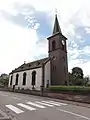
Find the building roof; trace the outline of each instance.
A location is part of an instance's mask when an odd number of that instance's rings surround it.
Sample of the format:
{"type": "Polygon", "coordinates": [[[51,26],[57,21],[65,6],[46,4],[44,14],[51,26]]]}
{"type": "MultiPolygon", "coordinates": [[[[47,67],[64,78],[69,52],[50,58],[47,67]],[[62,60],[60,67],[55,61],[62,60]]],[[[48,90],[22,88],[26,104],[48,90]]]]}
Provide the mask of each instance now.
{"type": "Polygon", "coordinates": [[[45,58],[31,62],[22,64],[22,65],[17,68],[14,69],[16,70],[12,70],[12,72],[10,74],[23,71],[27,70],[34,69],[41,67],[42,67],[42,64],[48,62],[49,61],[49,57],[45,58]]]}

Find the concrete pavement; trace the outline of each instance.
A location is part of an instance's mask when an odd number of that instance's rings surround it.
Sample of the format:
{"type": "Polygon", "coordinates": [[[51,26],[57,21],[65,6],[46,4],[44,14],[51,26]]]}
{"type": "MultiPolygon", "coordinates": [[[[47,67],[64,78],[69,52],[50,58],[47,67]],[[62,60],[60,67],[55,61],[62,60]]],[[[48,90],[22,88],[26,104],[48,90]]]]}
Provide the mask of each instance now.
{"type": "Polygon", "coordinates": [[[62,101],[62,102],[58,100],[57,102],[57,100],[45,97],[35,96],[25,94],[9,92],[0,91],[0,109],[1,109],[5,112],[10,116],[11,116],[13,120],[90,120],[90,108],[83,107],[70,104],[68,104],[62,101]]]}

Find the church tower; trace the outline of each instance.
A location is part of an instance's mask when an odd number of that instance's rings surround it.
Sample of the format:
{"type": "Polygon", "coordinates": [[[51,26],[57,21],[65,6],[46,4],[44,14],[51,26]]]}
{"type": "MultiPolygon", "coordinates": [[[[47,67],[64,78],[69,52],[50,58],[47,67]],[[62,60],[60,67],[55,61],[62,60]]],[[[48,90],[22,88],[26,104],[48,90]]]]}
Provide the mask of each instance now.
{"type": "Polygon", "coordinates": [[[49,52],[49,57],[52,58],[54,57],[55,58],[50,60],[50,64],[51,76],[50,75],[51,81],[51,85],[63,85],[68,84],[68,69],[67,54],[67,47],[66,42],[67,38],[62,34],[61,29],[59,25],[58,19],[56,14],[55,16],[55,20],[54,25],[53,32],[51,36],[47,38],[48,40],[48,45],[49,49],[48,54],[49,52]]]}

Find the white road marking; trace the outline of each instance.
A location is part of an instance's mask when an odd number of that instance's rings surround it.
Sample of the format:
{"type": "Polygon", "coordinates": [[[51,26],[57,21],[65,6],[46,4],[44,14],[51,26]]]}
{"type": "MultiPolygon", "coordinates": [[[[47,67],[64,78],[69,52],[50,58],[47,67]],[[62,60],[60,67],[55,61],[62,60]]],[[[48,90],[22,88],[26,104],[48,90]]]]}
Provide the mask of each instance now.
{"type": "Polygon", "coordinates": [[[22,99],[15,97],[11,97],[14,99],[20,100],[22,99]]]}
{"type": "Polygon", "coordinates": [[[70,114],[77,116],[81,118],[83,118],[87,120],[90,120],[90,118],[84,116],[79,114],[68,111],[61,109],[57,109],[57,110],[70,114]]]}
{"type": "Polygon", "coordinates": [[[45,103],[36,101],[35,103],[41,104],[46,106],[53,107],[55,106],[45,103]]]}
{"type": "Polygon", "coordinates": [[[35,103],[29,102],[26,103],[40,108],[46,108],[46,107],[35,103]]]}
{"type": "Polygon", "coordinates": [[[53,101],[49,101],[49,102],[61,105],[68,105],[64,103],[55,102],[53,101]]]}
{"type": "Polygon", "coordinates": [[[18,104],[16,105],[18,105],[31,111],[33,110],[37,110],[36,109],[27,105],[20,103],[18,104]]]}
{"type": "Polygon", "coordinates": [[[18,114],[21,113],[25,112],[16,107],[12,105],[4,105],[13,111],[18,114]]]}
{"type": "Polygon", "coordinates": [[[52,105],[61,106],[60,104],[52,103],[48,101],[41,101],[52,105]]]}
{"type": "Polygon", "coordinates": [[[3,94],[0,95],[4,96],[8,96],[9,95],[3,94]]]}

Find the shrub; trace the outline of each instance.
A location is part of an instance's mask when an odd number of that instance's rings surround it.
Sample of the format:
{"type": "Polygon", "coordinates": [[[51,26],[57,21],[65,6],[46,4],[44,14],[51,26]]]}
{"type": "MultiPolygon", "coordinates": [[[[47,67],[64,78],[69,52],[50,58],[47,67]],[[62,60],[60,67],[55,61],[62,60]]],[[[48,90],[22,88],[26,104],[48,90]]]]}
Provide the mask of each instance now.
{"type": "Polygon", "coordinates": [[[74,92],[77,93],[75,92],[80,93],[90,93],[90,87],[80,86],[52,86],[48,88],[50,89],[49,90],[53,92],[74,92]]]}

